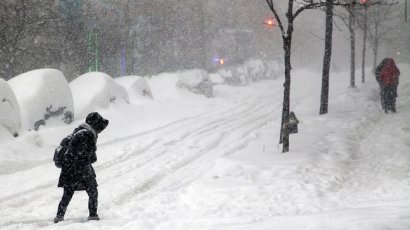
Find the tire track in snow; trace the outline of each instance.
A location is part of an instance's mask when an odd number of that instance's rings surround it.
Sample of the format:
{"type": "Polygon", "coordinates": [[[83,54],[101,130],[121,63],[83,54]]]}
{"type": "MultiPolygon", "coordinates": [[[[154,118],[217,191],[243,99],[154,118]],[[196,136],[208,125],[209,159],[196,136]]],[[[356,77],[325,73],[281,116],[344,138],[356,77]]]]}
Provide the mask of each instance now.
{"type": "MultiPolygon", "coordinates": [[[[210,115],[211,114],[215,114],[216,117],[221,114],[219,110],[214,110],[207,112],[205,112],[197,116],[191,117],[186,119],[182,119],[152,130],[147,131],[133,136],[120,139],[110,142],[106,143],[102,143],[103,146],[112,143],[119,141],[124,141],[129,140],[133,138],[147,136],[151,135],[154,136],[158,136],[162,137],[182,129],[183,127],[187,126],[191,126],[196,123],[198,123],[196,119],[201,119],[210,115]]],[[[42,184],[34,187],[34,188],[15,194],[5,197],[0,199],[0,204],[5,201],[10,202],[14,199],[20,200],[15,204],[17,205],[9,204],[12,206],[18,206],[24,203],[20,201],[25,199],[28,203],[31,200],[36,200],[30,198],[29,194],[34,192],[36,193],[49,189],[50,187],[55,188],[57,178],[42,184]]],[[[98,163],[95,167],[97,170],[101,167],[104,169],[113,166],[130,159],[125,154],[125,157],[120,156],[119,159],[115,158],[111,161],[103,162],[101,166],[98,163]]],[[[129,156],[132,157],[145,152],[156,145],[160,144],[159,140],[153,140],[151,143],[141,149],[136,149],[136,152],[135,152],[129,156]]],[[[224,108],[221,113],[224,115],[228,114],[234,109],[239,109],[237,104],[229,108],[224,108]]],[[[257,99],[251,100],[256,101],[257,99]]]]}
{"type": "MultiPolygon", "coordinates": [[[[148,130],[148,131],[127,137],[121,138],[103,143],[98,145],[98,147],[102,147],[118,142],[126,141],[131,139],[148,135],[157,135],[162,136],[161,132],[167,131],[170,134],[179,130],[181,130],[182,127],[191,125],[197,123],[197,120],[208,116],[215,113],[219,114],[221,111],[217,110],[211,110],[213,111],[204,112],[198,115],[178,120],[152,130],[148,130]]],[[[130,156],[133,156],[144,153],[147,150],[158,144],[159,140],[154,140],[152,143],[140,149],[138,149],[134,152],[128,155],[123,154],[118,158],[114,158],[113,160],[104,162],[101,165],[97,164],[95,168],[106,168],[124,161],[128,160],[130,156]]],[[[10,202],[10,199],[17,197],[23,197],[32,192],[36,192],[47,189],[51,186],[55,185],[55,179],[46,182],[31,189],[8,196],[0,198],[0,204],[5,201],[10,202]]],[[[238,107],[238,102],[235,105],[228,108],[224,108],[222,111],[222,114],[227,114],[233,109],[238,107]]],[[[22,199],[30,200],[30,197],[22,199]]],[[[21,202],[18,202],[18,206],[22,204],[21,202]]],[[[8,176],[14,176],[12,175],[5,175],[8,176]]]]}
{"type": "MultiPolygon", "coordinates": [[[[117,205],[122,205],[133,197],[141,193],[148,191],[166,177],[169,177],[173,174],[184,169],[185,166],[189,166],[195,161],[201,160],[201,164],[203,160],[202,158],[207,156],[209,157],[208,161],[226,154],[231,154],[247,145],[250,141],[255,139],[255,137],[236,140],[236,141],[240,142],[244,141],[244,143],[236,145],[227,151],[223,151],[226,147],[220,145],[228,134],[229,133],[237,133],[239,129],[244,129],[244,127],[251,126],[251,128],[247,129],[245,127],[245,132],[241,132],[243,137],[248,137],[247,133],[250,133],[258,129],[270,121],[271,110],[263,115],[256,117],[257,118],[246,115],[235,120],[243,120],[239,123],[235,122],[232,125],[227,122],[227,126],[220,125],[220,130],[213,128],[206,130],[209,132],[215,132],[219,134],[198,151],[192,153],[189,149],[181,149],[183,150],[177,149],[173,151],[188,152],[189,154],[176,160],[169,159],[162,163],[167,170],[155,175],[148,179],[148,183],[144,182],[122,193],[117,197],[112,197],[117,205]],[[244,116],[250,119],[243,122],[244,116]],[[217,154],[219,151],[225,154],[217,154]],[[149,189],[146,187],[147,183],[150,187],[149,189]],[[218,150],[217,147],[221,147],[218,150]],[[209,152],[215,152],[212,154],[209,152]]],[[[208,133],[202,133],[197,135],[200,138],[208,133]]],[[[191,176],[185,175],[185,178],[196,178],[191,176]]],[[[137,174],[139,173],[132,170],[129,172],[137,174]]],[[[176,181],[180,181],[180,177],[176,177],[176,181]]],[[[184,185],[189,181],[193,181],[192,180],[185,180],[184,185]]],[[[157,189],[160,189],[168,186],[164,185],[157,189]]],[[[133,177],[131,175],[124,175],[121,176],[133,177]]],[[[250,113],[254,113],[256,111],[250,111],[250,113]]],[[[175,181],[170,183],[175,185],[175,181]]],[[[203,172],[196,171],[200,174],[203,172]]],[[[150,166],[144,165],[148,167],[150,166]]]]}
{"type": "MultiPolygon", "coordinates": [[[[191,140],[195,138],[202,138],[203,135],[205,135],[211,131],[216,131],[219,126],[223,125],[232,124],[233,127],[237,125],[236,122],[250,115],[256,111],[267,108],[266,107],[270,104],[268,103],[259,106],[252,110],[246,109],[248,108],[243,108],[235,112],[231,111],[230,113],[222,114],[216,114],[215,118],[210,118],[205,122],[199,123],[194,126],[191,125],[189,130],[186,130],[186,127],[179,130],[182,130],[178,138],[178,134],[169,135],[168,133],[162,134],[157,135],[161,137],[168,136],[172,138],[164,141],[158,141],[156,148],[162,148],[162,150],[155,152],[150,152],[151,154],[147,158],[149,159],[131,159],[137,157],[136,155],[131,155],[127,157],[127,161],[123,161],[120,163],[124,163],[126,167],[129,165],[129,160],[142,161],[133,167],[130,167],[127,171],[131,171],[143,165],[156,159],[162,155],[166,153],[174,153],[177,151],[171,151],[170,148],[173,144],[186,142],[187,139],[191,140]],[[216,121],[214,120],[217,116],[218,118],[216,121]],[[195,130],[197,131],[190,131],[195,130]]],[[[120,176],[124,174],[124,167],[118,162],[116,165],[110,165],[121,169],[121,173],[116,174],[120,176]]],[[[144,139],[140,139],[139,142],[144,142],[144,139]]],[[[110,173],[111,177],[115,177],[114,174],[110,173]]],[[[97,165],[97,170],[99,169],[97,165]]]]}
{"type": "MultiPolygon", "coordinates": [[[[229,124],[233,124],[230,126],[234,127],[237,125],[235,122],[242,119],[252,113],[254,113],[254,111],[246,111],[248,112],[239,111],[237,115],[239,115],[237,117],[233,116],[225,117],[223,119],[219,119],[217,122],[213,121],[205,123],[202,128],[198,128],[199,131],[193,133],[189,130],[186,134],[183,134],[183,137],[189,137],[188,139],[193,140],[191,139],[198,138],[202,138],[202,135],[206,135],[211,131],[215,132],[215,131],[219,130],[217,128],[221,126],[220,124],[225,124],[225,126],[229,124]],[[212,124],[212,126],[208,125],[212,124]]],[[[173,141],[167,142],[163,145],[160,146],[164,148],[165,148],[167,153],[171,153],[176,152],[179,150],[170,151],[171,146],[172,148],[171,143],[182,143],[188,141],[183,138],[178,138],[176,142],[175,138],[173,141]]],[[[257,109],[261,109],[266,107],[263,105],[257,109]]],[[[120,167],[122,166],[118,165],[116,166],[120,167]]],[[[132,168],[130,171],[136,168],[132,168]]]]}
{"type": "MultiPolygon", "coordinates": [[[[50,192],[50,189],[54,189],[55,181],[48,183],[36,187],[30,190],[19,193],[17,196],[4,198],[3,201],[7,199],[7,202],[5,203],[0,202],[1,206],[5,205],[9,207],[20,207],[28,205],[32,203],[36,202],[37,199],[50,192]],[[8,198],[12,198],[11,200],[8,198]],[[32,194],[35,193],[36,195],[32,194]]],[[[148,144],[141,149],[138,149],[130,154],[130,156],[119,159],[120,160],[116,159],[112,162],[103,162],[100,169],[104,170],[112,166],[116,166],[122,162],[124,162],[136,156],[140,155],[155,146],[162,146],[163,142],[157,139],[148,144]]],[[[169,126],[166,126],[165,131],[169,127],[176,126],[171,130],[166,132],[171,133],[176,130],[180,129],[194,123],[198,124],[199,122],[194,119],[188,121],[182,120],[178,123],[175,123],[169,126]]],[[[218,122],[209,122],[209,117],[202,122],[205,129],[201,131],[201,135],[214,129],[220,126],[216,125],[218,122]],[[209,127],[212,123],[214,126],[209,127]]],[[[182,141],[191,135],[191,133],[185,133],[177,139],[172,139],[165,143],[169,145],[182,141]]],[[[156,178],[153,178],[145,183],[141,185],[139,190],[143,191],[147,188],[151,187],[154,182],[160,177],[156,178]]],[[[161,136],[165,135],[161,133],[160,134],[161,130],[157,129],[153,131],[145,133],[142,135],[135,135],[141,137],[152,135],[152,136],[157,135],[161,136]]],[[[232,114],[233,110],[229,108],[222,113],[219,111],[212,111],[215,115],[215,117],[221,117],[221,115],[227,115],[232,114]]],[[[243,111],[248,109],[239,108],[237,110],[239,114],[245,115],[250,114],[243,111]]],[[[168,151],[160,151],[157,155],[162,155],[168,151]]],[[[155,160],[157,156],[145,162],[150,162],[155,160]]],[[[202,118],[207,116],[198,116],[198,120],[202,121],[201,117],[202,118]]],[[[218,121],[221,123],[225,122],[225,120],[229,120],[229,115],[224,121],[218,121]]],[[[259,99],[255,99],[254,102],[258,102],[259,99]]],[[[185,164],[181,165],[181,167],[189,163],[189,161],[185,164]]],[[[139,167],[143,166],[142,162],[139,167]]],[[[259,107],[261,108],[265,106],[264,105],[259,107]]],[[[192,160],[197,158],[195,156],[192,160]]],[[[235,121],[239,119],[238,117],[235,121]]],[[[199,136],[200,134],[195,135],[199,136]]],[[[208,115],[211,113],[207,113],[208,115]]]]}
{"type": "MultiPolygon", "coordinates": [[[[243,108],[237,105],[229,108],[225,108],[221,111],[216,110],[216,111],[207,112],[196,117],[193,117],[186,120],[181,120],[177,123],[173,122],[172,125],[168,125],[164,126],[164,129],[155,129],[151,131],[144,132],[144,133],[125,138],[124,140],[129,140],[137,137],[141,137],[141,140],[137,140],[137,142],[142,142],[142,140],[149,138],[154,138],[158,136],[162,139],[169,138],[168,142],[161,142],[158,140],[154,140],[155,144],[149,145],[149,148],[143,147],[142,150],[137,149],[137,154],[131,151],[131,153],[127,154],[122,154],[118,157],[114,158],[113,160],[102,163],[102,165],[97,164],[96,166],[97,170],[100,166],[102,170],[103,169],[113,166],[117,165],[123,162],[127,163],[127,161],[139,154],[144,153],[152,147],[157,146],[170,145],[181,141],[191,134],[193,132],[186,132],[185,129],[187,127],[191,127],[191,130],[199,129],[204,126],[209,125],[209,121],[217,118],[218,117],[229,115],[237,111],[239,112],[243,112],[243,108]],[[180,138],[176,138],[176,137],[180,135],[180,138]],[[183,134],[179,133],[183,132],[183,134]]],[[[252,100],[252,104],[257,102],[257,99],[252,100]]]]}

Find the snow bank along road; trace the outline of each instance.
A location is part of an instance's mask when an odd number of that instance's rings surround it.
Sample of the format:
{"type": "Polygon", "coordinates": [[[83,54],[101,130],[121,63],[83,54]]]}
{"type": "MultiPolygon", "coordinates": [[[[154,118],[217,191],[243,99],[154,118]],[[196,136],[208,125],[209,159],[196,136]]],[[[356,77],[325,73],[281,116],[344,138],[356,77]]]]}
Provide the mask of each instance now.
{"type": "Polygon", "coordinates": [[[97,151],[99,159],[95,167],[99,184],[99,213],[103,220],[96,222],[87,222],[87,197],[85,192],[76,193],[70,205],[64,222],[57,224],[51,223],[63,191],[56,188],[58,172],[51,161],[31,169],[0,176],[0,184],[6,187],[0,188],[0,228],[9,229],[92,229],[96,228],[113,229],[410,229],[410,122],[410,81],[402,80],[397,114],[385,115],[379,111],[376,87],[371,83],[356,90],[347,89],[346,85],[342,82],[332,90],[334,101],[333,113],[320,117],[316,115],[317,99],[316,88],[305,83],[313,80],[303,74],[304,79],[295,84],[294,107],[301,122],[300,127],[301,133],[292,137],[293,151],[287,154],[280,154],[276,145],[281,103],[281,81],[266,81],[243,88],[218,87],[217,95],[225,100],[212,99],[199,115],[193,115],[141,133],[126,137],[119,137],[100,143],[97,151]]]}

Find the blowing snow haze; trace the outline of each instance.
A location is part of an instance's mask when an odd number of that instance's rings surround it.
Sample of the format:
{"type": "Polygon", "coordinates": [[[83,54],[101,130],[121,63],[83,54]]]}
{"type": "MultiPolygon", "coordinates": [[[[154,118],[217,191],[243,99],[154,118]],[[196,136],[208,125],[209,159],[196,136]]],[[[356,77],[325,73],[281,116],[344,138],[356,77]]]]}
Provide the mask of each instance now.
{"type": "MultiPolygon", "coordinates": [[[[0,76],[5,79],[9,79],[19,74],[33,69],[49,67],[61,70],[70,81],[86,71],[100,70],[114,77],[128,75],[149,75],[161,72],[195,68],[210,69],[215,68],[215,58],[224,58],[227,64],[240,64],[252,58],[282,58],[283,54],[279,27],[269,28],[262,24],[266,18],[273,17],[264,0],[143,0],[139,1],[123,0],[47,0],[37,1],[15,0],[2,0],[0,7],[2,18],[1,29],[0,76]]],[[[301,67],[320,66],[321,56],[315,54],[323,53],[324,25],[324,14],[320,9],[306,12],[296,20],[296,27],[293,58],[295,68],[301,67]]],[[[336,68],[342,68],[350,62],[346,56],[349,52],[348,45],[347,27],[339,20],[335,18],[334,55],[333,63],[336,68]]],[[[393,34],[389,32],[389,36],[382,45],[383,49],[380,54],[397,55],[397,51],[403,51],[408,36],[408,30],[397,29],[393,34]]],[[[394,29],[403,14],[398,4],[391,19],[382,23],[394,29]]],[[[402,55],[407,56],[409,51],[404,51],[402,55]]],[[[358,30],[359,37],[363,34],[358,30]]]]}
{"type": "Polygon", "coordinates": [[[69,0],[0,0],[0,229],[51,229],[230,230],[410,230],[410,19],[407,0],[69,0]]]}

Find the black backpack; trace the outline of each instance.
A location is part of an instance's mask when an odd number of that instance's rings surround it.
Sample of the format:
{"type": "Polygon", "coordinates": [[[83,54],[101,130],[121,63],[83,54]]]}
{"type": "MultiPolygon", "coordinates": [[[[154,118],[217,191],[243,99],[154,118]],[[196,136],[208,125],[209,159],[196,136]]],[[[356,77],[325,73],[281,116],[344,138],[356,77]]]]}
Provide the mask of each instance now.
{"type": "Polygon", "coordinates": [[[55,150],[53,160],[57,168],[62,168],[63,158],[65,153],[67,152],[68,146],[73,136],[73,134],[70,134],[62,140],[60,144],[55,150]]]}

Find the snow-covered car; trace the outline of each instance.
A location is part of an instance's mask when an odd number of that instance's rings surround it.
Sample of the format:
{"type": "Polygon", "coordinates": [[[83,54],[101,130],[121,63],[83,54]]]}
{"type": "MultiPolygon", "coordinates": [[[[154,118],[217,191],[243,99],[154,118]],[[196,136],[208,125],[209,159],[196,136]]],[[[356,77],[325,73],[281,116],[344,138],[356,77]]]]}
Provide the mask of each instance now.
{"type": "Polygon", "coordinates": [[[242,86],[247,85],[249,81],[248,80],[246,69],[244,66],[238,65],[234,65],[236,66],[230,66],[225,68],[219,69],[217,73],[221,75],[224,80],[225,83],[232,86],[242,86]]]}
{"type": "Polygon", "coordinates": [[[262,80],[267,78],[267,76],[265,74],[265,69],[267,68],[262,60],[249,60],[244,63],[247,72],[247,76],[250,81],[254,82],[262,80]]]}
{"type": "Polygon", "coordinates": [[[118,84],[108,75],[104,73],[98,72],[90,72],[80,76],[71,82],[70,85],[74,100],[75,114],[75,118],[81,118],[86,116],[87,114],[96,110],[99,108],[104,108],[108,107],[110,103],[119,100],[125,101],[127,103],[129,102],[129,98],[126,89],[118,84]]]}
{"type": "Polygon", "coordinates": [[[271,79],[273,80],[279,78],[279,77],[284,75],[284,64],[282,60],[283,59],[278,57],[270,60],[265,60],[263,61],[264,69],[264,75],[266,78],[267,79],[271,79]]]}
{"type": "Polygon", "coordinates": [[[7,129],[14,137],[18,136],[18,131],[21,125],[21,118],[19,106],[15,95],[12,89],[8,83],[4,80],[0,78],[0,125],[7,129]]]}
{"type": "Polygon", "coordinates": [[[219,69],[216,74],[220,76],[226,84],[233,86],[242,86],[247,85],[251,82],[255,82],[266,79],[276,79],[283,74],[283,63],[279,57],[274,59],[268,60],[252,59],[247,61],[241,65],[237,65],[229,66],[219,69]]]}
{"type": "Polygon", "coordinates": [[[38,130],[41,125],[45,125],[46,121],[50,119],[59,123],[64,122],[68,124],[72,122],[74,110],[72,94],[68,83],[65,77],[59,70],[51,69],[39,69],[30,71],[17,76],[9,80],[8,82],[13,90],[19,105],[21,113],[22,128],[38,130]]]}
{"type": "Polygon", "coordinates": [[[153,99],[153,96],[151,88],[148,82],[145,78],[138,76],[122,76],[124,77],[119,77],[114,79],[116,83],[117,83],[126,89],[130,98],[130,100],[137,100],[142,97],[144,98],[148,98],[153,99]]]}
{"type": "Polygon", "coordinates": [[[209,76],[210,79],[214,85],[217,84],[224,84],[224,80],[222,76],[218,73],[210,73],[209,76]]]}
{"type": "Polygon", "coordinates": [[[176,86],[180,88],[185,88],[191,92],[197,94],[203,95],[207,97],[213,97],[213,84],[209,77],[207,72],[205,70],[195,69],[194,70],[190,70],[178,73],[178,82],[177,80],[176,86]]]}

